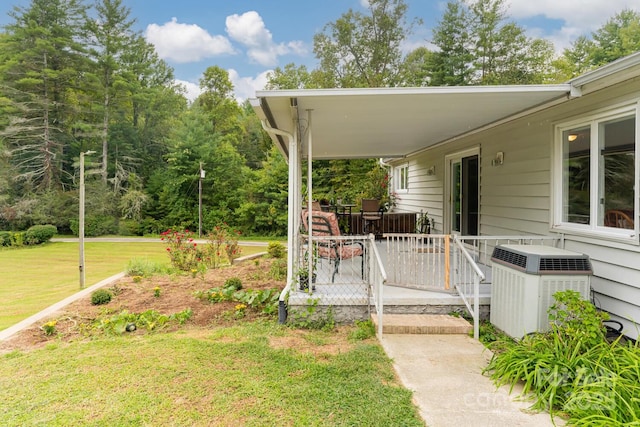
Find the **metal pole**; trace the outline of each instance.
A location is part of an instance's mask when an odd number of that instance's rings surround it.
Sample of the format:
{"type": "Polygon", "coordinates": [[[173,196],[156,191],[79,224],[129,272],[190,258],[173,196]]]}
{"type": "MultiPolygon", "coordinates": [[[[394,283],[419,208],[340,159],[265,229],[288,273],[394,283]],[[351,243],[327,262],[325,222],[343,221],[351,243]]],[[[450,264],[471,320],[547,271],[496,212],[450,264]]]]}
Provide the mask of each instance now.
{"type": "Polygon", "coordinates": [[[85,152],[80,152],[80,176],[79,199],[79,227],[78,231],[79,237],[79,273],[80,289],[83,289],[85,285],[85,273],[84,266],[85,262],[84,251],[84,228],[85,206],[85,195],[84,172],[84,158],[85,152]]]}
{"type": "Polygon", "coordinates": [[[202,168],[202,162],[200,162],[200,166],[199,187],[199,216],[198,235],[199,239],[202,235],[202,181],[204,177],[204,172],[202,168]]]}
{"type": "Polygon", "coordinates": [[[80,287],[82,290],[85,286],[85,266],[84,245],[85,223],[85,196],[84,165],[84,157],[86,153],[88,155],[96,153],[92,150],[80,153],[80,175],[79,198],[79,228],[78,232],[79,236],[79,259],[80,287]]]}

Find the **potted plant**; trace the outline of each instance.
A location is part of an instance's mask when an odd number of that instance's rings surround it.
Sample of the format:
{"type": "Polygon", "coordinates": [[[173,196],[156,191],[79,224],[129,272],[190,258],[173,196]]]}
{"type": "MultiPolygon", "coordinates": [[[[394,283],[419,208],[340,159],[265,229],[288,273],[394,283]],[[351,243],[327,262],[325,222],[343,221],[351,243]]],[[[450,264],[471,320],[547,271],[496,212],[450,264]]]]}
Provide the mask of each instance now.
{"type": "MultiPolygon", "coordinates": [[[[304,291],[309,289],[309,252],[307,249],[305,252],[303,261],[301,267],[297,272],[299,287],[299,289],[304,291]]],[[[318,252],[317,247],[314,243],[313,258],[313,262],[311,282],[313,285],[316,281],[317,275],[317,266],[318,252]]],[[[312,290],[315,290],[315,286],[312,285],[312,290]]]]}
{"type": "Polygon", "coordinates": [[[420,234],[430,234],[433,224],[433,220],[428,216],[428,212],[423,213],[422,211],[418,215],[416,221],[416,232],[420,234]]]}

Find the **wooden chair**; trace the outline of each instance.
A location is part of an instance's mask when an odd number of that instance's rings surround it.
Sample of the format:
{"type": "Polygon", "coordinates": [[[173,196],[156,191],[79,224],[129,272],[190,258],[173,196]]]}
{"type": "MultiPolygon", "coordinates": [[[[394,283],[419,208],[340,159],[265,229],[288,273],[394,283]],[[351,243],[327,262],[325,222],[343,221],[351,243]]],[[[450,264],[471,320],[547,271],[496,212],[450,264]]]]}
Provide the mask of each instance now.
{"type": "Polygon", "coordinates": [[[362,230],[363,234],[367,235],[370,233],[377,235],[381,233],[381,223],[382,225],[383,212],[380,206],[380,201],[376,199],[361,199],[361,210],[362,230]]]}
{"type": "Polygon", "coordinates": [[[617,228],[628,229],[634,229],[634,221],[628,214],[623,211],[619,210],[609,210],[605,212],[604,222],[604,226],[617,228]]]}
{"type": "MultiPolygon", "coordinates": [[[[334,264],[334,269],[332,275],[331,282],[334,283],[341,261],[361,256],[361,274],[364,279],[364,246],[362,242],[339,240],[326,239],[317,242],[317,250],[318,257],[327,259],[334,264]]],[[[311,233],[313,236],[332,237],[340,237],[341,235],[336,214],[332,212],[316,211],[312,211],[312,216],[311,233]]],[[[302,224],[307,234],[309,234],[308,219],[308,211],[303,210],[302,215],[302,224]]]]}

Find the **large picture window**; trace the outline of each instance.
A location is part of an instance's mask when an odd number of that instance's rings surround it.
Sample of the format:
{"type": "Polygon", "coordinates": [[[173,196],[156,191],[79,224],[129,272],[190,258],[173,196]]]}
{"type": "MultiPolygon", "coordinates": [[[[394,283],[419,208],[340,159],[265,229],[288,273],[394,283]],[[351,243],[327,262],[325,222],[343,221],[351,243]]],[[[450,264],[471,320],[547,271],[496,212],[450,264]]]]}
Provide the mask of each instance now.
{"type": "Polygon", "coordinates": [[[559,161],[557,165],[562,184],[560,196],[556,199],[560,202],[556,211],[557,219],[556,224],[570,228],[609,233],[625,237],[632,237],[636,235],[638,216],[637,208],[638,192],[637,185],[639,173],[636,169],[637,141],[637,112],[635,108],[621,110],[564,126],[559,126],[557,134],[559,139],[557,144],[559,161]]]}

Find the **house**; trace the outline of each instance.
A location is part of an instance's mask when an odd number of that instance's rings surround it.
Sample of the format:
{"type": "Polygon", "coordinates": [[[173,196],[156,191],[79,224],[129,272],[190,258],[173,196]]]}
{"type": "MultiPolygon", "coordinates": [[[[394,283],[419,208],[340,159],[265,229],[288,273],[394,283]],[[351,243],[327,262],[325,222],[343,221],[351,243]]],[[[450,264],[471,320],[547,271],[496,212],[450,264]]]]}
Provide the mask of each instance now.
{"type": "MultiPolygon", "coordinates": [[[[562,84],[550,85],[350,89],[292,90],[259,91],[252,103],[264,126],[289,162],[289,245],[294,250],[298,240],[302,204],[301,167],[304,159],[340,159],[370,157],[380,158],[390,168],[398,198],[396,209],[400,212],[427,211],[434,220],[434,232],[447,235],[478,236],[531,235],[561,237],[565,249],[588,255],[594,268],[591,283],[596,304],[624,324],[624,334],[637,338],[640,325],[640,242],[639,234],[640,168],[640,56],[638,52],[562,84]]],[[[289,250],[289,281],[293,280],[297,251],[289,250]]]]}

